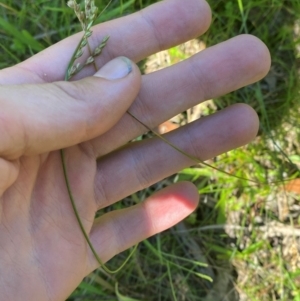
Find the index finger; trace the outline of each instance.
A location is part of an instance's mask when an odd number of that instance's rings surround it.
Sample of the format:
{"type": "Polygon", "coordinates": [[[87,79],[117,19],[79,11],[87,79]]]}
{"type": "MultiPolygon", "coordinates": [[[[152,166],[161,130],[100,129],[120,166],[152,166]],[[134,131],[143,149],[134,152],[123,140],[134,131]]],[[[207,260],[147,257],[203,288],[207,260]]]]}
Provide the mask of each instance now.
{"type": "MultiPolygon", "coordinates": [[[[98,57],[96,61],[98,68],[116,56],[125,56],[136,62],[152,54],[179,44],[191,39],[197,37],[206,31],[210,24],[211,18],[211,14],[209,6],[205,0],[185,0],[184,3],[180,0],[164,0],[145,9],[131,15],[95,26],[90,41],[92,49],[96,48],[101,42],[104,36],[109,35],[110,39],[102,55],[98,57]]],[[[5,73],[0,71],[0,83],[5,84],[10,84],[48,82],[63,80],[66,69],[70,59],[74,51],[82,36],[82,32],[58,43],[20,64],[6,71],[5,73]]],[[[77,79],[92,75],[95,71],[93,67],[83,69],[77,79]]]]}

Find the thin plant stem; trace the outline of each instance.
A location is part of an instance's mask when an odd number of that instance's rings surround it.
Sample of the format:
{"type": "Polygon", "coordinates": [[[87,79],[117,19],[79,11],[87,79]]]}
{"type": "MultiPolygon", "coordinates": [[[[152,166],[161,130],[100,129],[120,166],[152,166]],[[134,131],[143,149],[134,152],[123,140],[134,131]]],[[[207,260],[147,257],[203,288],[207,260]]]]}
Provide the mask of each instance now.
{"type": "Polygon", "coordinates": [[[265,184],[265,185],[276,184],[291,180],[292,179],[287,179],[278,181],[268,182],[262,182],[254,180],[249,178],[243,177],[227,172],[207,163],[188,153],[182,150],[178,147],[172,143],[160,134],[146,125],[146,124],[139,119],[132,113],[129,111],[127,111],[127,115],[128,113],[132,118],[138,122],[148,130],[171,147],[177,151],[195,162],[195,163],[204,165],[219,172],[235,178],[238,179],[247,181],[258,185],[265,184]]]}
{"type": "MultiPolygon", "coordinates": [[[[129,255],[123,263],[118,269],[114,270],[109,269],[102,261],[96,251],[84,227],[73,195],[66,165],[65,154],[65,150],[61,148],[60,152],[63,171],[65,181],[69,197],[75,216],[80,228],[83,235],[95,258],[99,264],[102,269],[111,274],[117,273],[125,266],[132,256],[138,247],[138,243],[134,246],[129,255]]],[[[77,58],[83,54],[82,49],[87,46],[90,56],[93,57],[92,51],[88,41],[90,30],[89,32],[89,27],[84,24],[83,28],[87,28],[84,30],[84,34],[77,46],[71,58],[66,71],[65,76],[65,81],[69,81],[72,76],[71,71],[77,58]],[[83,46],[83,41],[86,41],[85,46],[83,46]]],[[[100,54],[102,50],[105,46],[108,39],[106,36],[103,40],[99,47],[100,47],[100,54]]],[[[82,64],[81,66],[75,69],[77,73],[81,71],[87,64],[82,64]]],[[[97,72],[97,66],[94,59],[93,64],[97,72]]],[[[112,0],[111,0],[105,8],[101,13],[108,7],[112,0]]],[[[94,20],[97,19],[95,15],[94,20]]]]}
{"type": "Polygon", "coordinates": [[[131,117],[137,121],[142,125],[148,130],[150,131],[156,136],[162,140],[171,147],[180,153],[197,163],[200,164],[204,165],[213,169],[224,174],[234,177],[241,180],[245,180],[256,184],[261,184],[260,182],[250,179],[231,174],[223,170],[221,170],[201,160],[196,157],[189,154],[185,152],[173,144],[168,140],[165,138],[160,134],[149,127],[144,123],[132,114],[131,112],[127,111],[127,112],[131,117]]]}
{"type": "Polygon", "coordinates": [[[93,254],[100,266],[102,268],[107,272],[111,274],[113,274],[117,273],[125,266],[136,250],[138,245],[135,245],[129,255],[123,263],[118,269],[114,270],[110,270],[101,260],[92,244],[86,231],[81,220],[73,195],[70,183],[66,166],[65,154],[64,149],[60,149],[62,163],[64,176],[68,193],[72,206],[74,212],[79,225],[82,232],[86,241],[90,248],[93,254]]]}

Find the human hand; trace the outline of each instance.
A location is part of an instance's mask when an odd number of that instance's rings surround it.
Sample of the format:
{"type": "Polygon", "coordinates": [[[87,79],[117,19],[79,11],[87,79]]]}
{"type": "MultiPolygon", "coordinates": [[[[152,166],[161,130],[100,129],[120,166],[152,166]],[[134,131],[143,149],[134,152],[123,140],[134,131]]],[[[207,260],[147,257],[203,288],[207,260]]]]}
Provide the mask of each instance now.
{"type": "MultiPolygon", "coordinates": [[[[132,62],[132,71],[122,79],[110,80],[91,76],[95,72],[91,66],[83,70],[72,83],[62,82],[68,62],[81,36],[78,34],[55,45],[21,64],[0,72],[0,196],[0,296],[4,301],[51,300],[65,300],[85,276],[99,266],[82,235],[72,209],[64,180],[59,149],[66,148],[67,169],[77,205],[86,230],[101,259],[105,262],[115,255],[142,240],[175,224],[192,212],[197,205],[198,195],[196,188],[190,183],[179,183],[152,196],[146,201],[128,209],[109,213],[94,221],[96,211],[156,182],[193,162],[157,138],[120,147],[129,141],[143,133],[145,129],[124,112],[130,107],[131,112],[152,128],[164,121],[199,102],[219,96],[261,79],[268,71],[270,63],[268,50],[259,40],[251,36],[240,36],[210,48],[175,66],[141,77],[136,66],[132,62]]],[[[180,0],[165,0],[139,13],[96,26],[92,39],[92,47],[96,46],[104,35],[110,35],[110,40],[102,55],[97,60],[97,66],[103,66],[114,57],[125,56],[136,62],[151,54],[198,36],[206,30],[210,23],[210,11],[206,2],[198,0],[186,0],[184,6],[180,0]]],[[[167,135],[168,139],[177,146],[203,160],[207,159],[247,143],[255,137],[258,127],[257,115],[247,105],[235,105],[216,114],[190,124],[167,135]]],[[[111,71],[118,58],[99,72],[111,71]]]]}

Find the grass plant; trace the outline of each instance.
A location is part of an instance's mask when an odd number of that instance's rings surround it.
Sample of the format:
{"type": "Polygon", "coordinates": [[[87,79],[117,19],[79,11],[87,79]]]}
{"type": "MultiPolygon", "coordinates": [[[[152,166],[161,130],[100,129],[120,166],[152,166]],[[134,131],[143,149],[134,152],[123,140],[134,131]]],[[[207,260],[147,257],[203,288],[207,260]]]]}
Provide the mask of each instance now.
{"type": "MultiPolygon", "coordinates": [[[[300,224],[299,195],[291,196],[284,183],[273,185],[253,185],[246,181],[217,172],[207,166],[186,169],[174,176],[126,199],[106,210],[111,210],[133,204],[170,183],[182,180],[192,180],[197,186],[201,195],[201,205],[185,222],[140,244],[136,252],[126,266],[117,275],[110,275],[101,268],[88,276],[70,297],[69,301],[108,300],[234,300],[300,300],[300,287],[299,238],[296,231],[300,224]],[[279,233],[272,233],[271,229],[277,229],[279,233]]],[[[261,121],[260,134],[255,143],[215,158],[207,163],[242,178],[253,179],[258,182],[281,181],[289,177],[297,177],[300,164],[299,145],[300,138],[299,119],[299,97],[298,76],[300,35],[295,33],[300,21],[300,2],[296,0],[252,0],[248,1],[236,0],[229,1],[209,0],[213,13],[213,25],[207,34],[201,38],[207,47],[242,33],[254,34],[263,40],[269,48],[273,59],[272,70],[265,80],[213,101],[215,106],[202,107],[203,116],[236,102],[246,102],[257,110],[261,121]]],[[[62,0],[42,0],[30,1],[6,0],[0,2],[0,50],[2,57],[0,68],[12,65],[78,31],[80,27],[73,13],[62,0]]],[[[95,22],[100,22],[133,12],[156,1],[134,0],[112,1],[111,6],[95,22]]],[[[179,46],[167,52],[172,63],[184,59],[188,56],[179,46]]],[[[126,255],[121,254],[109,262],[113,268],[118,268],[126,255]]],[[[100,11],[106,6],[107,1],[95,1],[100,11]]]]}
{"type": "MultiPolygon", "coordinates": [[[[97,71],[97,67],[95,63],[95,57],[101,54],[106,45],[107,41],[109,40],[109,36],[104,37],[101,43],[93,50],[91,48],[89,44],[89,39],[92,35],[92,31],[91,29],[95,22],[98,16],[98,8],[95,4],[95,0],[85,0],[83,10],[76,0],[69,0],[67,4],[69,7],[73,9],[82,27],[83,35],[71,58],[65,73],[65,81],[69,81],[72,77],[81,71],[85,67],[93,63],[96,72],[97,71]],[[82,63],[76,61],[82,57],[87,48],[89,57],[82,63]]],[[[114,270],[110,270],[102,261],[95,250],[84,227],[76,205],[76,201],[72,192],[72,188],[69,180],[67,166],[66,168],[65,154],[64,149],[61,149],[61,160],[66,184],[70,200],[77,220],[83,235],[94,256],[101,268],[105,270],[107,273],[114,274],[120,271],[126,264],[136,250],[137,246],[135,246],[129,255],[122,264],[121,266],[114,270]]],[[[104,9],[110,4],[111,0],[104,9]]]]}

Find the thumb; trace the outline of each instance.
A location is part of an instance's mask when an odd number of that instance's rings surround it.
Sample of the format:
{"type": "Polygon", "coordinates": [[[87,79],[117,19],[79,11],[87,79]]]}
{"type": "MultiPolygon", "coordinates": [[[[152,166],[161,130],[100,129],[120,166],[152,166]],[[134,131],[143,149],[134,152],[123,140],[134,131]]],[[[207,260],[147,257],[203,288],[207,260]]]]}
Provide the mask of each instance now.
{"type": "Polygon", "coordinates": [[[15,159],[23,155],[29,155],[38,154],[71,146],[83,142],[101,135],[114,125],[128,109],[138,93],[140,87],[141,75],[136,65],[125,57],[119,57],[109,62],[104,66],[92,77],[72,82],[57,82],[48,84],[5,86],[0,86],[0,156],[10,160],[15,159]]]}

